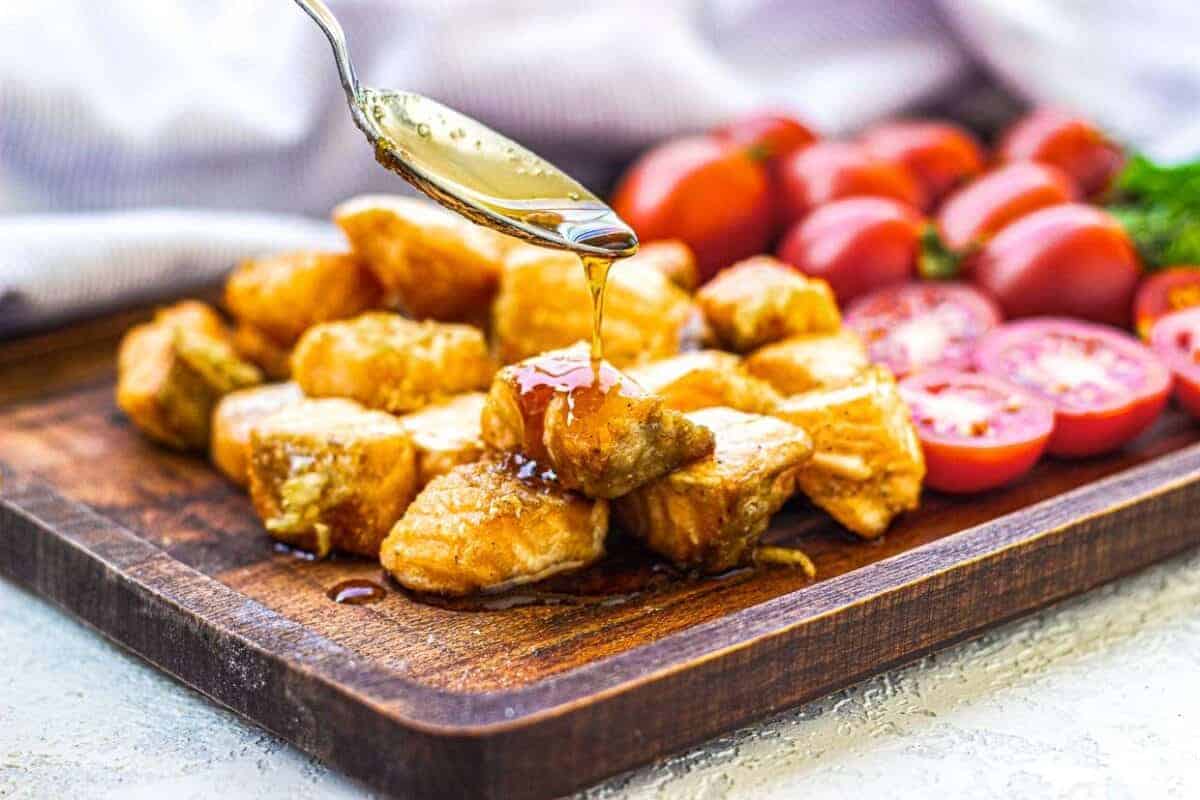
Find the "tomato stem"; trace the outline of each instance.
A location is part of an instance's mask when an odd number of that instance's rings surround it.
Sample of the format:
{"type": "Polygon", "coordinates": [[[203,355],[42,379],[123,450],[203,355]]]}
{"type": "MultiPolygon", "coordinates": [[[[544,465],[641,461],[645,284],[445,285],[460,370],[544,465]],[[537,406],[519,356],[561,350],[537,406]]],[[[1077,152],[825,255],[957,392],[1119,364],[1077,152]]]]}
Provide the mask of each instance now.
{"type": "Polygon", "coordinates": [[[959,275],[963,259],[966,254],[957,252],[948,247],[942,238],[935,224],[927,222],[922,229],[919,240],[918,271],[922,278],[937,280],[953,279],[959,275]]]}

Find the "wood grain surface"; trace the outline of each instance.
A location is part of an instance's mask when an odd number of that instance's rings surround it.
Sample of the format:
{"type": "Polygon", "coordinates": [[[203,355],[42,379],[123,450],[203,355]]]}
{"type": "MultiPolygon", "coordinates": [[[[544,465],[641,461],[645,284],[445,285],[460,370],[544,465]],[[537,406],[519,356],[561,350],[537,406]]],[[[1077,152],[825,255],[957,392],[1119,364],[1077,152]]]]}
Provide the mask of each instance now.
{"type": "Polygon", "coordinates": [[[804,547],[818,565],[818,582],[781,568],[707,581],[676,580],[655,591],[608,603],[521,607],[498,611],[457,611],[416,601],[385,580],[378,565],[364,560],[307,561],[275,548],[252,515],[246,498],[200,459],[167,452],[138,437],[112,404],[112,358],[119,333],[144,315],[135,312],[0,346],[0,572],[30,587],[175,676],[352,775],[403,796],[551,797],[684,747],[758,716],[792,705],[1151,563],[1200,541],[1200,427],[1173,413],[1127,451],[1107,459],[1046,463],[1012,489],[961,499],[933,495],[878,543],[857,542],[799,501],[778,517],[768,538],[804,547]],[[390,588],[382,602],[359,606],[334,604],[326,590],[348,578],[369,578],[390,588]]]}

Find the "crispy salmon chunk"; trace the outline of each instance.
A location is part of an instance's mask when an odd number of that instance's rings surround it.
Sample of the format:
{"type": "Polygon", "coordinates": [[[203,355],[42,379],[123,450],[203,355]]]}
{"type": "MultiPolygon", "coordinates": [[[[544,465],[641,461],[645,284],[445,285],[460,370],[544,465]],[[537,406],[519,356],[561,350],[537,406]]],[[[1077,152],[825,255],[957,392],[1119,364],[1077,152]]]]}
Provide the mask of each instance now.
{"type": "Polygon", "coordinates": [[[880,536],[900,512],[916,509],[925,472],[923,456],[907,408],[900,397],[893,376],[883,367],[869,367],[850,385],[786,397],[774,414],[809,431],[815,443],[815,456],[800,474],[799,487],[812,501],[853,532],[868,538],[880,536]]]}
{"type": "Polygon", "coordinates": [[[448,595],[462,595],[483,591],[497,591],[589,565],[602,558],[609,520],[609,503],[571,493],[525,469],[532,464],[507,459],[461,465],[434,480],[421,492],[381,546],[380,559],[385,569],[402,585],[411,590],[448,595]]]}
{"type": "Polygon", "coordinates": [[[305,397],[295,383],[277,383],[236,391],[224,396],[213,411],[210,457],[216,467],[237,485],[246,486],[249,480],[250,440],[252,428],[264,419],[283,409],[301,402],[305,397]]]}
{"type": "MultiPolygon", "coordinates": [[[[495,349],[502,363],[511,363],[551,350],[567,347],[582,339],[591,339],[592,309],[586,278],[578,257],[567,252],[524,246],[510,254],[492,314],[492,330],[495,349]]],[[[673,284],[661,270],[645,264],[642,253],[613,265],[607,282],[602,332],[606,359],[618,367],[677,354],[695,327],[695,308],[688,294],[673,284]]]]}
{"type": "Polygon", "coordinates": [[[740,412],[729,408],[709,408],[687,414],[689,420],[712,431],[716,441],[713,453],[648,483],[614,501],[614,513],[621,526],[644,541],[648,547],[680,565],[716,573],[749,561],[773,514],[795,493],[797,477],[812,453],[812,441],[804,430],[777,418],[740,412]]]}
{"type": "Polygon", "coordinates": [[[690,293],[695,291],[699,284],[699,271],[693,251],[684,242],[677,240],[663,240],[642,244],[634,258],[634,263],[640,268],[651,268],[660,272],[681,289],[690,293]]]}
{"type": "Polygon", "coordinates": [[[347,321],[320,324],[308,330],[298,343],[292,357],[293,378],[312,397],[348,397],[370,407],[397,413],[409,412],[459,393],[487,388],[495,370],[481,331],[471,326],[427,321],[419,323],[388,312],[371,312],[347,321]]]}
{"type": "Polygon", "coordinates": [[[132,328],[123,338],[119,350],[116,402],[139,430],[158,442],[177,449],[201,449],[208,447],[212,411],[218,400],[229,392],[259,383],[263,377],[257,368],[239,358],[230,344],[228,331],[215,311],[201,303],[189,301],[159,311],[153,321],[132,328]]]}
{"type": "Polygon", "coordinates": [[[482,415],[483,439],[489,446],[503,452],[520,453],[553,470],[563,488],[579,490],[590,497],[612,498],[626,493],[640,485],[710,452],[714,443],[710,432],[665,406],[662,400],[648,393],[605,361],[593,366],[586,346],[581,345],[545,354],[501,369],[493,382],[482,415]]]}
{"type": "Polygon", "coordinates": [[[377,557],[380,544],[415,495],[417,477],[415,451],[405,427],[392,415],[366,409],[348,399],[303,400],[260,421],[252,427],[249,477],[251,498],[256,511],[273,538],[324,556],[335,550],[377,557]]]}
{"type": "Polygon", "coordinates": [[[763,345],[800,334],[836,331],[840,325],[840,315],[832,290],[824,280],[806,277],[771,256],[755,256],[725,269],[697,292],[696,298],[717,340],[726,348],[739,352],[747,352],[763,345]]]}
{"type": "Polygon", "coordinates": [[[399,418],[410,435],[417,452],[418,486],[424,486],[434,478],[450,471],[458,465],[479,460],[484,450],[481,431],[481,417],[486,395],[480,391],[460,394],[399,418]]]}
{"type": "Polygon", "coordinates": [[[384,195],[368,195],[349,200],[333,209],[333,219],[346,235],[354,251],[378,278],[388,292],[408,313],[417,318],[447,321],[477,321],[483,319],[498,287],[504,256],[517,240],[473,223],[426,200],[384,195]]]}
{"type": "Polygon", "coordinates": [[[854,332],[844,328],[836,332],[808,334],[792,337],[756,350],[745,359],[745,368],[750,374],[767,382],[777,391],[785,395],[846,384],[854,380],[869,364],[866,347],[854,332]]]}
{"type": "Polygon", "coordinates": [[[282,347],[291,347],[308,328],[320,323],[352,317],[379,306],[382,300],[382,288],[372,274],[357,257],[351,254],[301,251],[245,260],[235,269],[226,282],[224,294],[226,307],[238,322],[248,325],[282,347]]]}
{"type": "Polygon", "coordinates": [[[753,413],[767,413],[779,399],[771,386],[747,373],[738,356],[721,351],[703,350],[629,368],[625,373],[649,393],[660,397],[668,408],[683,412],[717,406],[722,406],[753,413]]]}

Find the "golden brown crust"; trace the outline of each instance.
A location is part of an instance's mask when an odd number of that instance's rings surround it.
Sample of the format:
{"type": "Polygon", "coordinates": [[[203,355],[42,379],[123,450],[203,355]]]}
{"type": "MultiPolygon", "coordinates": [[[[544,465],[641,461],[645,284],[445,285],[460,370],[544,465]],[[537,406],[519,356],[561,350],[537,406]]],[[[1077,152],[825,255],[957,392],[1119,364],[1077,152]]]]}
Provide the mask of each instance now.
{"type": "Polygon", "coordinates": [[[426,200],[382,195],[369,195],[351,199],[334,209],[333,218],[347,236],[355,253],[363,260],[391,295],[415,318],[448,321],[474,321],[484,318],[497,289],[506,252],[517,244],[516,240],[475,224],[426,200]]]}
{"type": "Polygon", "coordinates": [[[232,337],[233,346],[241,357],[259,367],[267,377],[273,380],[288,380],[291,372],[290,364],[291,350],[290,346],[281,345],[251,324],[238,322],[235,327],[232,337]]]}
{"type": "Polygon", "coordinates": [[[649,393],[659,396],[667,407],[682,412],[717,406],[723,406],[750,413],[767,413],[779,399],[770,385],[748,374],[742,365],[740,358],[734,354],[712,350],[702,350],[629,368],[626,373],[649,393]]]}
{"type": "Polygon", "coordinates": [[[749,373],[767,382],[781,394],[790,395],[815,389],[833,387],[852,382],[870,363],[863,343],[853,331],[844,328],[834,333],[816,333],[792,337],[756,350],[746,358],[744,364],[749,373]]]}
{"type": "Polygon", "coordinates": [[[482,417],[484,442],[497,450],[520,453],[551,466],[563,487],[578,490],[591,497],[613,498],[711,451],[713,438],[708,431],[688,421],[682,414],[664,407],[662,399],[649,395],[606,362],[600,368],[600,389],[596,388],[587,348],[582,345],[549,353],[503,368],[492,383],[482,417]],[[531,380],[550,375],[552,380],[530,391],[531,380]],[[570,375],[586,377],[587,383],[571,389],[570,375]]]}
{"type": "Polygon", "coordinates": [[[629,261],[639,269],[651,268],[660,272],[675,285],[686,292],[693,293],[699,285],[699,273],[694,253],[688,245],[678,240],[663,240],[641,244],[638,253],[629,261]]]}
{"type": "Polygon", "coordinates": [[[486,395],[481,392],[470,392],[453,397],[399,418],[409,433],[416,449],[418,469],[418,485],[422,487],[434,478],[450,471],[460,464],[471,463],[480,459],[484,451],[481,429],[481,417],[486,395]]]}
{"type": "Polygon", "coordinates": [[[459,393],[487,388],[495,369],[482,334],[477,328],[458,324],[412,321],[392,313],[372,312],[353,319],[314,326],[299,340],[292,357],[293,378],[312,397],[348,397],[370,407],[397,413],[409,412],[459,393]]]}
{"type": "MultiPolygon", "coordinates": [[[[547,351],[567,347],[580,340],[590,340],[592,327],[592,307],[586,279],[577,255],[525,245],[514,249],[507,260],[500,291],[493,306],[492,329],[495,350],[502,363],[512,363],[547,351]]],[[[695,307],[688,296],[656,268],[645,265],[639,255],[616,263],[610,272],[605,295],[603,334],[605,358],[618,367],[675,355],[689,333],[695,307]]]]}
{"type": "Polygon", "coordinates": [[[479,462],[460,466],[433,480],[417,497],[381,546],[380,560],[395,579],[410,590],[450,595],[462,595],[532,582],[554,574],[587,566],[603,557],[609,510],[606,500],[591,500],[540,482],[525,483],[503,462],[479,462]]]}
{"type": "Polygon", "coordinates": [[[118,354],[117,404],[143,433],[162,444],[178,449],[199,449],[208,447],[212,409],[222,396],[234,390],[260,383],[262,376],[256,367],[239,359],[228,341],[228,334],[218,315],[202,303],[188,301],[159,311],[153,322],[135,326],[123,337],[118,354]]]}
{"type": "Polygon", "coordinates": [[[799,477],[799,486],[809,498],[847,528],[869,539],[881,535],[898,513],[917,508],[926,467],[908,409],[900,397],[893,377],[885,368],[874,366],[864,371],[853,383],[840,387],[801,394],[784,399],[774,414],[807,430],[813,437],[817,453],[799,477]]]}
{"type": "Polygon", "coordinates": [[[215,466],[233,482],[243,487],[248,484],[251,433],[255,425],[276,412],[303,401],[304,395],[295,383],[277,383],[236,391],[224,396],[213,411],[210,457],[215,466]]]}
{"type": "Polygon", "coordinates": [[[303,400],[260,421],[251,429],[250,494],[256,511],[272,537],[323,556],[333,549],[373,557],[393,524],[401,517],[416,491],[416,454],[407,432],[397,419],[383,412],[370,411],[347,399],[303,400]]]}
{"type": "Polygon", "coordinates": [[[240,323],[249,325],[282,348],[288,348],[310,327],[319,323],[348,318],[380,306],[382,299],[382,287],[356,256],[346,253],[299,251],[245,260],[230,275],[225,286],[225,306],[240,323]]]}
{"type": "Polygon", "coordinates": [[[840,314],[832,291],[825,281],[804,276],[771,256],[756,256],[738,263],[721,272],[698,291],[696,299],[717,339],[727,348],[739,352],[746,352],[766,344],[799,334],[836,331],[840,325],[840,314]]]}
{"type": "Polygon", "coordinates": [[[802,429],[775,418],[723,408],[709,408],[687,414],[689,420],[712,431],[716,445],[712,454],[667,474],[614,501],[614,512],[622,527],[639,537],[652,549],[681,565],[716,573],[749,561],[773,514],[794,494],[797,475],[812,453],[812,441],[802,429]]]}

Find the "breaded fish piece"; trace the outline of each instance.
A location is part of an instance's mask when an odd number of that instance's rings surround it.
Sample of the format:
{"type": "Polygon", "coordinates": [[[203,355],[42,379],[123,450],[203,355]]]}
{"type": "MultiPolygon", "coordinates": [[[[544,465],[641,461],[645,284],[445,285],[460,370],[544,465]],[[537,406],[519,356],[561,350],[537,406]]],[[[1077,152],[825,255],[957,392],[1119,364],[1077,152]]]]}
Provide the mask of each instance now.
{"type": "Polygon", "coordinates": [[[404,426],[392,415],[366,409],[347,399],[306,400],[272,414],[252,427],[249,478],[252,503],[273,538],[324,556],[334,549],[376,558],[380,544],[416,494],[416,452],[404,426]]]}
{"type": "MultiPolygon", "coordinates": [[[[511,363],[592,337],[592,306],[586,278],[578,257],[567,252],[524,246],[513,251],[507,262],[500,290],[492,309],[492,339],[501,363],[511,363]]],[[[659,269],[646,265],[642,253],[613,265],[607,282],[602,332],[606,360],[620,367],[677,354],[694,327],[694,306],[688,294],[673,284],[659,269]]]]}
{"type": "Polygon", "coordinates": [[[701,288],[696,299],[717,339],[725,348],[740,352],[747,352],[763,345],[800,334],[836,331],[840,325],[840,315],[832,290],[824,280],[806,277],[782,262],[770,256],[761,255],[744,260],[721,272],[701,288]]]}
{"type": "Polygon", "coordinates": [[[213,411],[210,457],[215,466],[232,481],[240,486],[247,486],[249,479],[250,442],[252,429],[261,421],[279,411],[303,401],[304,395],[295,383],[276,383],[235,391],[223,397],[213,411]]]}
{"type": "Polygon", "coordinates": [[[483,438],[488,445],[503,452],[520,453],[553,470],[563,488],[578,490],[591,497],[614,498],[712,451],[712,434],[664,405],[663,400],[648,393],[605,361],[593,367],[587,347],[582,344],[545,354],[501,369],[493,382],[482,414],[483,438]]]}
{"type": "Polygon", "coordinates": [[[484,452],[481,430],[481,417],[486,395],[480,391],[453,396],[448,400],[429,406],[399,418],[415,445],[417,456],[418,485],[423,486],[436,477],[448,472],[458,465],[479,460],[484,452]]]}
{"type": "Polygon", "coordinates": [[[621,526],[644,541],[648,547],[680,565],[716,573],[749,561],[773,514],[795,493],[797,477],[812,453],[812,441],[805,430],[776,418],[717,407],[687,413],[689,420],[712,431],[716,440],[713,453],[646,484],[614,501],[613,513],[621,526]]]}
{"type": "Polygon", "coordinates": [[[673,284],[688,293],[694,292],[699,284],[699,273],[694,253],[687,244],[679,240],[662,240],[642,244],[633,259],[638,268],[653,268],[665,275],[673,284]]]}
{"type": "Polygon", "coordinates": [[[208,447],[212,411],[218,400],[228,392],[260,383],[263,377],[257,368],[239,359],[229,342],[229,334],[217,313],[202,303],[188,301],[159,311],[152,322],[136,326],[126,333],[121,342],[118,355],[117,404],[143,433],[162,444],[178,449],[199,449],[208,447]]]}
{"type": "Polygon", "coordinates": [[[629,368],[625,373],[649,393],[661,397],[667,407],[682,412],[717,406],[722,406],[752,413],[767,413],[780,398],[770,385],[748,374],[738,356],[723,351],[702,350],[629,368]]]}
{"type": "Polygon", "coordinates": [[[881,367],[871,366],[849,385],[786,397],[774,412],[777,416],[804,428],[813,438],[817,452],[799,476],[799,487],[810,499],[848,529],[869,539],[881,535],[899,513],[917,508],[925,469],[923,457],[906,405],[902,401],[891,373],[881,367]]]}
{"type": "Polygon", "coordinates": [[[250,326],[283,349],[290,348],[308,328],[320,323],[349,318],[381,306],[383,289],[373,275],[356,256],[346,253],[299,251],[243,260],[227,279],[224,292],[225,306],[238,322],[250,326]]]}
{"type": "Polygon", "coordinates": [[[603,557],[609,521],[608,501],[587,498],[565,490],[525,469],[520,478],[516,471],[531,464],[484,461],[459,466],[428,483],[380,547],[380,559],[385,569],[402,585],[411,590],[448,595],[462,595],[483,591],[497,591],[590,565],[603,557]]]}
{"type": "Polygon", "coordinates": [[[348,397],[366,406],[396,413],[409,412],[459,393],[487,388],[495,370],[481,331],[468,325],[432,322],[416,322],[393,313],[371,312],[353,319],[314,326],[301,337],[292,356],[293,379],[312,397],[348,397]]]}
{"type": "Polygon", "coordinates": [[[234,329],[232,343],[239,356],[259,367],[268,378],[280,381],[290,378],[291,370],[290,365],[291,345],[281,345],[251,324],[243,322],[237,322],[234,329]]]}
{"type": "Polygon", "coordinates": [[[414,318],[447,321],[472,321],[484,318],[498,287],[504,257],[508,250],[518,244],[517,240],[471,222],[427,200],[385,195],[365,195],[346,201],[333,210],[333,219],[346,235],[354,251],[368,266],[389,293],[414,318]]]}
{"type": "Polygon", "coordinates": [[[846,384],[854,380],[870,364],[865,346],[853,331],[844,328],[832,333],[816,333],[792,337],[760,348],[745,358],[744,365],[749,373],[767,382],[779,392],[786,395],[846,384]]]}

